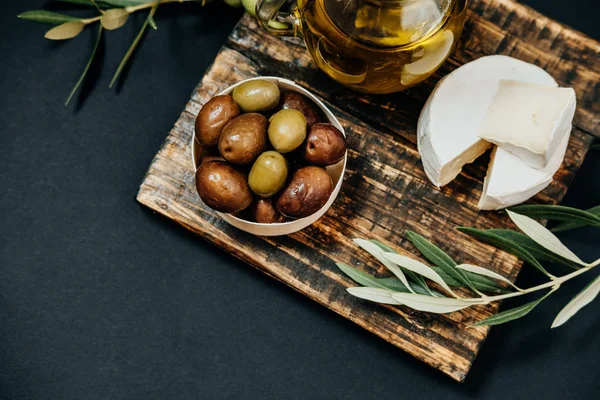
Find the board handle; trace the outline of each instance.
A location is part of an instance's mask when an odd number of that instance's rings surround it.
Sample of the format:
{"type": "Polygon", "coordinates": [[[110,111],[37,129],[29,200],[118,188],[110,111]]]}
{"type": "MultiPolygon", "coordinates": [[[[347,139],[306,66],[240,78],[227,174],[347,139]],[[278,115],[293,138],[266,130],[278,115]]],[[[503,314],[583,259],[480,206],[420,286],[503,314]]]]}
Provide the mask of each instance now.
{"type": "Polygon", "coordinates": [[[300,21],[298,7],[294,7],[290,12],[280,11],[283,5],[287,3],[287,0],[258,0],[256,6],[256,17],[260,26],[268,32],[274,35],[281,36],[296,36],[301,37],[300,21]]]}

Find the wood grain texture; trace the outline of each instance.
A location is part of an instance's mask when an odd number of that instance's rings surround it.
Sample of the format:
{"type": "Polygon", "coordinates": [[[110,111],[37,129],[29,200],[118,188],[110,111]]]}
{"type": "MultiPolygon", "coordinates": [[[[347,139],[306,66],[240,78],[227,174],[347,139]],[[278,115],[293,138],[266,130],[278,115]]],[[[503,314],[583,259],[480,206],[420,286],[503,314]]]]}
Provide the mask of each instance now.
{"type": "Polygon", "coordinates": [[[594,136],[599,134],[599,112],[596,100],[600,78],[599,45],[581,34],[573,32],[525,7],[508,1],[472,0],[464,40],[452,59],[431,79],[409,91],[385,96],[371,96],[348,91],[317,70],[300,41],[272,37],[262,32],[251,17],[243,17],[197,88],[150,166],[138,193],[138,201],[224,249],[237,257],[456,379],[463,381],[488,332],[488,327],[468,328],[469,324],[496,313],[499,305],[481,306],[445,315],[432,315],[401,307],[383,306],[359,300],[348,295],[344,289],[356,285],[335,267],[335,262],[343,262],[384,276],[385,270],[351,242],[353,237],[376,238],[408,253],[417,254],[403,233],[409,229],[426,236],[459,261],[487,266],[514,280],[521,266],[513,256],[476,242],[455,230],[456,225],[490,228],[511,226],[506,217],[498,212],[480,212],[477,207],[488,160],[484,157],[466,168],[456,180],[440,190],[432,186],[425,176],[415,144],[417,119],[426,98],[439,78],[463,63],[487,54],[508,54],[543,66],[562,84],[575,87],[580,101],[576,123],[564,164],[551,185],[532,201],[555,204],[560,201],[581,164],[594,136]],[[322,98],[344,125],[348,136],[349,152],[348,167],[341,193],[331,209],[322,219],[302,232],[282,238],[260,238],[239,231],[227,224],[201,202],[195,190],[190,144],[196,116],[202,104],[224,88],[240,80],[259,75],[275,75],[294,80],[322,98]]]}

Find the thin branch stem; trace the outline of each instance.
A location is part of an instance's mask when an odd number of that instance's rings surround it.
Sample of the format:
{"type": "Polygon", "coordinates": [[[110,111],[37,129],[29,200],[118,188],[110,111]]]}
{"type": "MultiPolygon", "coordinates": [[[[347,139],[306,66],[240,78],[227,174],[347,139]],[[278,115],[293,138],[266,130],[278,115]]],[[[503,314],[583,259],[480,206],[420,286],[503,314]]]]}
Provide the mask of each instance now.
{"type": "Polygon", "coordinates": [[[575,271],[571,273],[557,278],[548,282],[529,288],[516,292],[506,294],[502,295],[492,296],[488,296],[485,300],[485,304],[496,301],[503,300],[508,298],[517,297],[526,294],[553,287],[558,287],[563,283],[590,270],[596,266],[600,264],[600,258],[593,263],[590,264],[586,267],[575,271]]]}
{"type": "MultiPolygon", "coordinates": [[[[194,1],[196,0],[160,0],[155,2],[143,3],[139,5],[126,7],[124,9],[130,14],[140,10],[154,7],[162,4],[173,3],[180,3],[194,1]]],[[[102,14],[98,16],[86,19],[82,19],[81,22],[87,25],[98,21],[102,18],[102,14]]]]}

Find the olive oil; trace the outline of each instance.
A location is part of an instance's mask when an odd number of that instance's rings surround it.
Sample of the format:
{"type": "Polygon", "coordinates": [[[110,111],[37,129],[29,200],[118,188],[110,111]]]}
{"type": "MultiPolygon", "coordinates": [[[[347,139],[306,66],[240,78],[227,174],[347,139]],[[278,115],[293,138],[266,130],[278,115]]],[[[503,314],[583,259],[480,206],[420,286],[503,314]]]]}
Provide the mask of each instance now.
{"type": "Polygon", "coordinates": [[[463,26],[466,12],[466,0],[299,0],[297,14],[301,21],[303,36],[308,49],[318,66],[335,80],[355,90],[371,93],[388,93],[403,90],[424,80],[436,71],[455,48],[463,26]]]}

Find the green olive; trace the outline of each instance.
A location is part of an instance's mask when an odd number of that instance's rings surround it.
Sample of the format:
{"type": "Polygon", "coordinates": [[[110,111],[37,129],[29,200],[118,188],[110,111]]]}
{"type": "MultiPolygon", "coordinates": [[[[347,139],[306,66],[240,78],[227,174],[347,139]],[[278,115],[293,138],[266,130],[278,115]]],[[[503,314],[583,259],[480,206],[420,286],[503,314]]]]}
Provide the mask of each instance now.
{"type": "Polygon", "coordinates": [[[285,185],[288,173],[288,164],[284,157],[279,153],[275,151],[268,151],[261,154],[254,163],[250,171],[248,179],[248,183],[252,191],[257,195],[264,198],[272,196],[278,192],[285,185]]]}
{"type": "Polygon", "coordinates": [[[305,117],[302,112],[294,109],[282,109],[271,117],[268,129],[268,135],[271,143],[276,150],[281,153],[287,153],[292,151],[299,147],[306,138],[307,122],[305,117]]]}
{"type": "Polygon", "coordinates": [[[272,110],[274,108],[278,105],[280,98],[280,92],[278,87],[275,83],[265,80],[252,80],[241,84],[233,90],[233,98],[244,112],[260,112],[272,110]]]}
{"type": "Polygon", "coordinates": [[[282,109],[295,109],[303,113],[309,126],[313,125],[324,120],[321,110],[311,100],[299,93],[291,91],[283,91],[281,94],[279,107],[282,109]]]}

